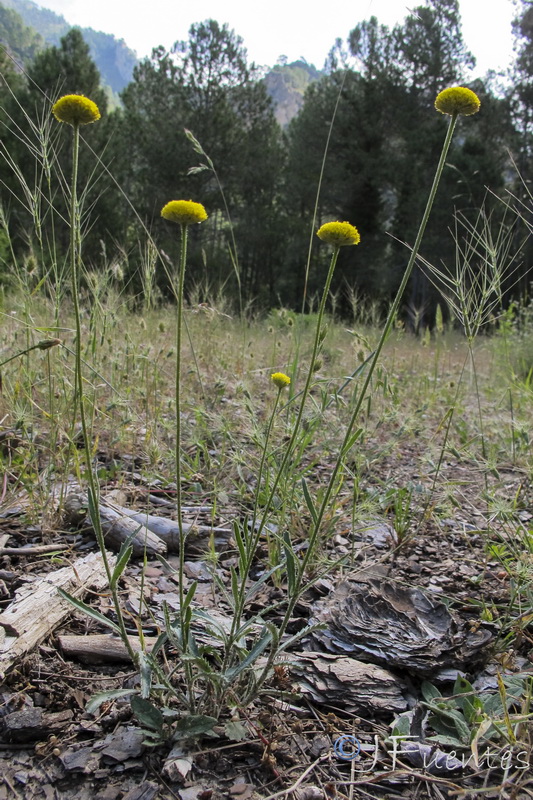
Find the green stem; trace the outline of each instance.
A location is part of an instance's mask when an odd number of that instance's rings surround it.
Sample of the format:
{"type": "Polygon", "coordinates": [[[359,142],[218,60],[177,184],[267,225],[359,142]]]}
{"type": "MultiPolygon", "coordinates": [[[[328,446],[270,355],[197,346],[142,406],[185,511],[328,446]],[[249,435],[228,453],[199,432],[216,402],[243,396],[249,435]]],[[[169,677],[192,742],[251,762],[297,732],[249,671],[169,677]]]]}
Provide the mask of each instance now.
{"type": "Polygon", "coordinates": [[[262,533],[267,521],[271,505],[281,478],[293,453],[303,414],[304,408],[311,386],[313,375],[313,368],[321,341],[322,321],[324,316],[325,306],[337,261],[340,248],[335,246],[333,252],[320,304],[311,358],[305,385],[301,395],[301,401],[294,427],[283,458],[265,504],[265,510],[256,531],[251,532],[251,539],[248,549],[244,574],[239,576],[241,583],[239,593],[238,607],[234,609],[231,631],[228,638],[230,646],[240,625],[240,621],[244,608],[245,597],[247,589],[246,583],[255,553],[259,544],[262,533]]]}
{"type": "Polygon", "coordinates": [[[71,276],[76,338],[75,343],[75,371],[74,414],[79,401],[80,417],[86,462],[90,502],[90,515],[112,595],[114,607],[123,642],[133,663],[138,664],[137,655],[131,645],[125,626],[120,604],[120,600],[107,556],[105,541],[98,509],[99,494],[92,468],[92,457],[84,404],[81,346],[81,317],[79,299],[79,270],[81,254],[81,237],[79,213],[77,197],[77,185],[79,150],[79,124],[73,124],[73,145],[70,212],[70,242],[71,276]]]}
{"type": "Polygon", "coordinates": [[[309,548],[303,560],[302,567],[306,564],[311,555],[314,543],[318,534],[318,529],[328,506],[338,473],[344,460],[347,445],[350,439],[373,376],[376,367],[385,343],[388,338],[399,309],[405,290],[412,273],[435,198],[456,124],[457,115],[455,113],[451,118],[426,206],[409,260],[377,346],[374,353],[371,363],[345,434],[334,469],[329,481],[318,515],[318,519],[310,538],[309,548]]]}
{"type": "MultiPolygon", "coordinates": [[[[302,559],[298,572],[297,585],[293,595],[289,600],[285,615],[279,627],[279,636],[283,635],[291,619],[296,604],[300,596],[307,566],[314,552],[323,519],[336,483],[337,477],[343,463],[351,436],[384,345],[388,337],[399,309],[402,298],[413,270],[437,191],[456,124],[458,114],[454,114],[451,118],[426,206],[408,263],[371,362],[367,375],[360,392],[342,444],[319,510],[316,521],[312,526],[309,538],[309,545],[302,559]]],[[[266,670],[272,663],[276,654],[270,653],[266,670]]]]}
{"type": "Polygon", "coordinates": [[[176,417],[175,462],[177,518],[180,540],[179,563],[179,593],[180,607],[184,599],[183,568],[184,564],[184,542],[185,538],[182,517],[181,468],[181,358],[182,336],[183,301],[184,278],[187,250],[187,225],[181,224],[181,252],[177,280],[177,284],[174,288],[177,307],[176,312],[176,365],[175,388],[175,411],[176,417]]]}
{"type": "MultiPolygon", "coordinates": [[[[180,612],[180,629],[183,654],[188,651],[188,627],[185,616],[182,612],[185,598],[184,573],[185,551],[185,533],[182,516],[181,467],[181,359],[183,307],[184,280],[186,265],[188,233],[188,228],[186,224],[181,224],[181,250],[178,276],[174,288],[177,308],[176,313],[176,362],[175,395],[176,432],[175,451],[176,502],[179,537],[179,562],[178,585],[180,612]]],[[[189,706],[191,713],[195,712],[192,668],[189,662],[185,660],[183,664],[189,695],[189,706]]]]}
{"type": "Polygon", "coordinates": [[[269,421],[266,433],[265,441],[263,447],[260,465],[258,474],[254,505],[251,528],[252,534],[255,528],[256,523],[259,499],[259,495],[261,488],[262,479],[268,446],[275,416],[278,406],[281,393],[283,389],[280,386],[277,393],[274,406],[269,421]]]}

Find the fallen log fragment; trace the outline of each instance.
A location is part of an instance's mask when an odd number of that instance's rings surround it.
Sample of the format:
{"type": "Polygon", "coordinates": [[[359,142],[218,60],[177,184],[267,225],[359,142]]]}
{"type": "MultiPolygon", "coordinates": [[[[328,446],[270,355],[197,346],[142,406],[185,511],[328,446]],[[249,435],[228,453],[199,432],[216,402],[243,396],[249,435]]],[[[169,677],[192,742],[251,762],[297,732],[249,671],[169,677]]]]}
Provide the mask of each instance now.
{"type": "MultiPolygon", "coordinates": [[[[131,519],[117,506],[113,503],[101,500],[98,507],[101,525],[106,545],[115,551],[119,551],[122,544],[128,540],[132,546],[134,556],[153,555],[166,555],[166,547],[165,543],[141,523],[131,519]]],[[[70,525],[91,527],[91,521],[88,512],[88,501],[87,496],[80,492],[72,492],[65,498],[63,506],[65,523],[70,525]]]]}
{"type": "MultiPolygon", "coordinates": [[[[141,524],[165,542],[169,553],[179,553],[180,545],[180,531],[178,523],[174,520],[137,511],[120,506],[105,500],[112,508],[141,524]]],[[[207,548],[212,534],[217,552],[227,549],[232,532],[231,527],[216,527],[183,522],[182,527],[185,538],[185,549],[187,553],[204,552],[207,548]]]]}
{"type": "MultiPolygon", "coordinates": [[[[131,542],[134,556],[151,555],[180,552],[180,527],[176,521],[128,508],[118,504],[112,499],[114,492],[107,497],[100,499],[99,508],[100,517],[107,546],[115,550],[119,550],[122,543],[135,533],[131,542]]],[[[182,529],[185,539],[185,549],[188,555],[196,555],[206,552],[213,536],[216,551],[220,552],[228,549],[232,531],[232,527],[216,527],[183,522],[182,529]]],[[[64,503],[65,519],[68,524],[91,525],[87,513],[88,504],[86,495],[76,492],[68,495],[64,503]]]]}
{"type": "MultiPolygon", "coordinates": [[[[73,659],[77,659],[83,663],[96,664],[131,661],[127,649],[120,638],[111,634],[97,634],[84,636],[70,635],[57,635],[57,641],[65,657],[73,659]]],[[[129,640],[134,651],[141,651],[140,638],[130,635],[129,640]]],[[[145,650],[150,651],[156,642],[156,637],[144,637],[145,650]]]]}
{"type": "Polygon", "coordinates": [[[45,713],[42,708],[32,706],[7,714],[1,721],[2,739],[12,742],[24,742],[33,741],[44,738],[50,734],[61,731],[71,722],[74,715],[73,711],[69,709],[53,713],[45,713]]]}
{"type": "MultiPolygon", "coordinates": [[[[50,634],[72,611],[72,606],[60,596],[57,590],[60,588],[77,598],[82,598],[91,587],[98,591],[107,587],[107,578],[101,554],[97,552],[78,559],[70,566],[39,577],[19,589],[13,602],[0,615],[0,654],[0,679],[21,658],[50,634]]],[[[109,564],[113,569],[115,562],[115,557],[108,553],[109,564]]]]}
{"type": "Polygon", "coordinates": [[[123,510],[112,503],[102,501],[99,505],[99,511],[102,528],[106,544],[115,550],[119,550],[123,542],[129,540],[133,548],[133,556],[152,555],[166,555],[167,547],[163,540],[152,532],[146,525],[124,514],[123,510]]]}

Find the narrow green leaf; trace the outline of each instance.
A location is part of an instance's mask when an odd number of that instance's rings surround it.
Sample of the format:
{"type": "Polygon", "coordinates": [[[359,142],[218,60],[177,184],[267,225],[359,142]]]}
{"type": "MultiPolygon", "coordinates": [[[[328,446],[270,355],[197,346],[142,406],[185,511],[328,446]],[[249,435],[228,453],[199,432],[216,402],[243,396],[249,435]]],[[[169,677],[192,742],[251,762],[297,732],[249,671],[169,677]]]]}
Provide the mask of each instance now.
{"type": "Polygon", "coordinates": [[[303,490],[305,501],[314,523],[316,525],[318,521],[318,517],[316,509],[308,488],[306,480],[302,476],[301,482],[303,490]]]}
{"type": "Polygon", "coordinates": [[[110,620],[98,611],[87,605],[82,601],[74,597],[64,590],[60,588],[56,589],[60,595],[78,610],[96,620],[102,624],[112,629],[116,633],[120,635],[120,630],[119,626],[110,620]]]}
{"type": "Polygon", "coordinates": [[[210,615],[210,614],[202,609],[194,609],[194,619],[197,618],[207,623],[207,631],[212,635],[224,641],[227,639],[227,632],[221,623],[210,615]]]}
{"type": "Polygon", "coordinates": [[[100,524],[100,516],[98,506],[98,497],[95,497],[92,490],[89,487],[88,492],[88,505],[89,517],[91,521],[93,528],[100,524]]]}
{"type": "Polygon", "coordinates": [[[183,606],[180,612],[184,613],[187,610],[191,603],[193,599],[198,585],[198,581],[194,581],[189,588],[183,602],[183,606]]]}
{"type": "Polygon", "coordinates": [[[234,611],[238,610],[240,599],[240,595],[238,577],[235,569],[232,564],[230,568],[231,584],[231,588],[233,601],[233,605],[234,611]]]}
{"type": "Polygon", "coordinates": [[[168,635],[165,631],[159,634],[159,635],[153,647],[152,646],[151,654],[154,659],[158,653],[168,640],[168,635]]]}
{"type": "Polygon", "coordinates": [[[139,652],[138,656],[141,684],[141,698],[148,698],[150,695],[152,680],[152,675],[151,656],[143,652],[139,652]]]}
{"type": "Polygon", "coordinates": [[[283,532],[283,547],[285,555],[285,562],[287,577],[289,597],[292,597],[296,586],[296,570],[295,566],[296,562],[295,556],[288,531],[283,532]]]}
{"type": "Polygon", "coordinates": [[[239,553],[239,561],[241,570],[243,569],[246,562],[246,554],[245,543],[238,523],[234,522],[233,526],[234,536],[239,553]]]}
{"type": "Polygon", "coordinates": [[[287,639],[279,646],[279,652],[283,652],[301,639],[313,632],[315,630],[321,630],[328,626],[324,623],[318,623],[305,626],[304,628],[287,639]]]}
{"type": "Polygon", "coordinates": [[[351,449],[361,436],[363,432],[363,428],[358,428],[352,435],[346,443],[343,452],[345,454],[351,449]]]}
{"type": "Polygon", "coordinates": [[[224,676],[227,681],[229,682],[233,681],[236,677],[253,664],[269,645],[272,640],[272,635],[270,630],[266,627],[265,627],[259,639],[250,651],[246,657],[235,666],[227,670],[224,676]]]}
{"type": "Polygon", "coordinates": [[[134,548],[130,545],[122,552],[122,548],[117,561],[111,577],[110,586],[113,590],[115,588],[124,570],[129,562],[134,548]]]}

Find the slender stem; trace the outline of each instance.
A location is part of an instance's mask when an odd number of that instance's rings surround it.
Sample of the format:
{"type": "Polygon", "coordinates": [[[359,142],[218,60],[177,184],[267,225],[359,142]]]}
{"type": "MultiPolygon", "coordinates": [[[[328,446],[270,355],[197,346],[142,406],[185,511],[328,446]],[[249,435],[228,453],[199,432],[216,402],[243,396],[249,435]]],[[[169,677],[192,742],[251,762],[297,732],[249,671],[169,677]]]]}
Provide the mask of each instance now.
{"type": "Polygon", "coordinates": [[[280,387],[277,393],[274,405],[269,421],[264,442],[259,470],[258,474],[251,528],[252,533],[254,532],[257,516],[259,498],[259,494],[261,490],[261,485],[263,473],[269,441],[281,393],[284,388],[280,387]]]}
{"type": "MultiPolygon", "coordinates": [[[[182,336],[183,301],[184,277],[186,264],[187,246],[187,225],[181,224],[181,252],[177,280],[174,288],[176,303],[176,365],[175,388],[175,408],[176,420],[175,429],[176,433],[175,446],[176,505],[180,541],[179,562],[179,599],[181,608],[184,598],[183,568],[184,564],[184,547],[185,539],[182,515],[181,470],[181,358],[182,336]]],[[[182,635],[184,634],[183,619],[182,620],[182,635]]]]}
{"type": "Polygon", "coordinates": [[[404,293],[413,270],[434,201],[455,127],[457,117],[455,113],[451,118],[426,206],[409,260],[380,338],[376,348],[354,410],[346,431],[338,456],[318,513],[318,519],[311,536],[308,550],[304,559],[305,564],[309,559],[312,552],[312,545],[316,539],[320,525],[331,497],[338,473],[342,465],[351,436],[383,348],[391,330],[399,309],[404,293]]]}
{"type": "MultiPolygon", "coordinates": [[[[384,345],[388,337],[395,319],[405,290],[413,270],[434,201],[457,120],[457,114],[453,114],[451,118],[426,206],[408,263],[368,370],[367,375],[360,392],[342,444],[319,510],[317,514],[317,520],[313,523],[309,537],[309,545],[303,557],[298,570],[297,585],[292,597],[290,597],[284,617],[279,626],[279,636],[283,635],[291,619],[294,608],[300,596],[307,566],[314,552],[323,519],[336,483],[337,477],[343,463],[356,421],[358,417],[384,345]]],[[[268,658],[267,669],[273,662],[276,654],[271,652],[268,658]]]]}
{"type": "Polygon", "coordinates": [[[273,498],[293,451],[303,415],[304,408],[311,386],[313,375],[313,368],[321,341],[322,329],[322,323],[327,299],[340,248],[335,246],[333,252],[320,304],[311,358],[305,385],[301,395],[301,401],[294,427],[283,458],[265,504],[265,509],[256,532],[252,531],[252,537],[248,548],[247,561],[244,574],[240,576],[239,606],[234,611],[231,630],[228,638],[230,643],[233,641],[236,631],[240,628],[240,620],[244,604],[244,600],[247,589],[246,582],[250,568],[264,528],[266,524],[273,498]]]}
{"type": "Polygon", "coordinates": [[[323,154],[314,206],[312,224],[307,257],[303,292],[301,313],[305,314],[305,307],[307,299],[307,291],[311,260],[312,247],[314,238],[314,234],[318,212],[319,202],[326,163],[329,150],[330,142],[340,102],[344,85],[349,71],[346,69],[343,74],[329,126],[326,142],[323,154]]]}
{"type": "Polygon", "coordinates": [[[70,246],[71,276],[76,335],[75,346],[75,370],[74,415],[79,402],[81,427],[85,453],[89,490],[91,519],[109,583],[118,624],[123,642],[133,663],[138,664],[137,655],[131,645],[125,626],[120,604],[120,600],[108,561],[106,547],[98,507],[99,492],[94,476],[91,461],[92,457],[84,405],[81,345],[81,319],[79,299],[79,266],[81,254],[81,238],[77,191],[78,162],[79,154],[79,124],[73,124],[73,145],[70,213],[70,246]]]}
{"type": "MultiPolygon", "coordinates": [[[[186,536],[183,524],[182,513],[181,468],[181,359],[183,307],[184,280],[186,265],[188,233],[188,228],[187,224],[181,224],[181,251],[178,275],[174,287],[177,308],[176,313],[176,362],[175,395],[176,432],[175,447],[176,503],[179,535],[179,562],[178,585],[180,613],[180,629],[182,650],[185,654],[188,649],[188,625],[183,611],[185,596],[184,574],[185,552],[185,542],[186,536]]],[[[191,664],[185,660],[183,664],[189,695],[188,700],[191,713],[195,712],[195,703],[193,687],[193,676],[191,664]]]]}
{"type": "MultiPolygon", "coordinates": [[[[479,385],[475,358],[474,351],[474,339],[469,337],[468,344],[472,373],[476,395],[477,406],[479,422],[479,430],[480,434],[483,460],[487,461],[487,455],[486,442],[484,432],[484,426],[479,385]]],[[[486,487],[487,485],[487,475],[485,470],[484,474],[486,487]]]]}

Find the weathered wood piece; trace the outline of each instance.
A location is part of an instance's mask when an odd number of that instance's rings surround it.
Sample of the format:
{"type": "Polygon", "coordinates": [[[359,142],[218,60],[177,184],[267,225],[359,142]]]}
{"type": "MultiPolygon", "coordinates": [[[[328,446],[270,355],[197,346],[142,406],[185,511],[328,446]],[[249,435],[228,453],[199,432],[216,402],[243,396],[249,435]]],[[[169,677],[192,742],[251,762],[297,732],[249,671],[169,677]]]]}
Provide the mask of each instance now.
{"type": "Polygon", "coordinates": [[[106,544],[113,549],[119,550],[123,542],[129,539],[132,546],[134,556],[143,556],[145,552],[149,555],[166,555],[167,547],[164,541],[150,530],[143,522],[132,518],[124,512],[122,508],[110,502],[102,500],[99,505],[99,514],[106,544]]]}
{"type": "MultiPolygon", "coordinates": [[[[142,556],[146,550],[148,555],[171,553],[180,553],[180,528],[176,521],[127,508],[113,501],[117,493],[111,493],[109,496],[100,500],[99,511],[106,542],[113,549],[119,549],[121,544],[136,531],[132,541],[134,556],[142,556]]],[[[216,527],[184,522],[182,527],[185,538],[185,550],[190,555],[202,554],[207,550],[213,535],[215,548],[219,552],[228,549],[232,531],[231,527],[216,527]]],[[[87,515],[87,496],[76,492],[68,495],[64,502],[65,518],[68,523],[79,525],[81,520],[88,526],[90,521],[87,515]]]]}
{"type": "Polygon", "coordinates": [[[8,714],[0,720],[0,727],[3,739],[13,742],[22,742],[33,741],[44,738],[51,733],[60,731],[70,723],[74,715],[73,711],[69,709],[53,713],[45,713],[42,708],[31,706],[8,714]]]}
{"type": "Polygon", "coordinates": [[[372,664],[364,663],[350,657],[312,652],[301,652],[294,655],[294,662],[291,657],[290,668],[291,675],[296,676],[299,690],[314,701],[323,705],[340,707],[350,713],[370,713],[379,714],[406,711],[407,703],[402,690],[406,689],[405,684],[398,678],[387,670],[372,664]]]}
{"type": "MultiPolygon", "coordinates": [[[[212,534],[213,534],[215,547],[218,552],[228,547],[229,540],[232,534],[232,529],[227,527],[214,527],[184,522],[182,527],[185,538],[185,551],[190,554],[206,551],[212,534]]],[[[157,536],[165,542],[169,553],[178,553],[180,548],[180,532],[178,523],[173,520],[117,506],[122,513],[127,515],[132,519],[144,525],[157,536]]]]}
{"type": "Polygon", "coordinates": [[[31,545],[19,547],[6,547],[0,546],[0,556],[6,555],[15,556],[33,556],[46,554],[60,552],[70,549],[70,544],[47,544],[45,545],[31,545]]]}
{"type": "MultiPolygon", "coordinates": [[[[126,540],[133,546],[133,556],[143,556],[145,552],[149,555],[166,555],[166,546],[162,540],[148,529],[143,523],[133,520],[115,503],[101,499],[99,506],[99,514],[106,545],[117,552],[126,540]]],[[[90,516],[88,512],[88,500],[85,494],[76,491],[68,494],[63,504],[65,524],[77,526],[91,526],[90,516]]]]}
{"type": "MultiPolygon", "coordinates": [[[[65,635],[57,635],[57,641],[64,655],[68,658],[75,658],[83,663],[96,664],[130,661],[130,656],[121,639],[111,634],[97,634],[87,636],[65,635]]],[[[140,638],[131,635],[129,639],[133,649],[137,652],[141,650],[140,638]]],[[[144,637],[145,649],[150,651],[156,642],[156,637],[144,637]]]]}
{"type": "MultiPolygon", "coordinates": [[[[72,606],[58,594],[57,588],[61,588],[77,598],[82,598],[90,588],[100,591],[106,587],[107,579],[102,557],[99,552],[78,559],[70,566],[37,578],[34,582],[25,585],[17,592],[15,600],[0,615],[0,633],[4,633],[3,642],[0,636],[0,678],[23,656],[48,636],[72,611],[72,606]]],[[[108,558],[111,568],[115,563],[115,558],[109,553],[108,558]]]]}

